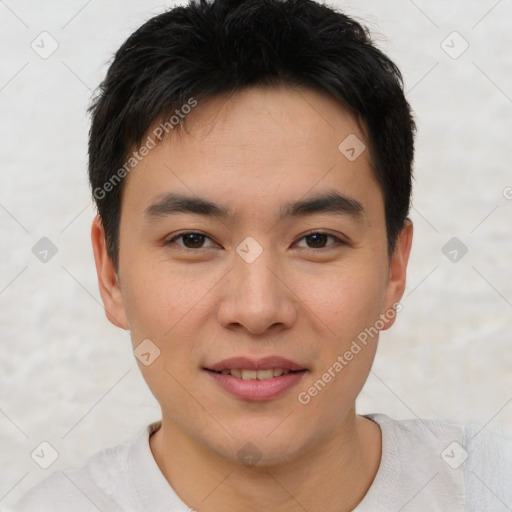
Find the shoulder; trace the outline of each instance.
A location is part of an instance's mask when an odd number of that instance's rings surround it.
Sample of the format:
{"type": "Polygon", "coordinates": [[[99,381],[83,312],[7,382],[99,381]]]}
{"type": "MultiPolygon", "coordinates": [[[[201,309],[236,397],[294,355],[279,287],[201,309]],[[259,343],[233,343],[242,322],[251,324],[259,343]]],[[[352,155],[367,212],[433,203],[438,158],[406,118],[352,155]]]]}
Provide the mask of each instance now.
{"type": "Polygon", "coordinates": [[[395,420],[384,414],[377,413],[365,415],[370,419],[376,422],[381,428],[383,439],[388,449],[398,453],[404,451],[419,450],[419,453],[428,454],[434,454],[437,459],[442,458],[447,459],[444,455],[445,448],[449,456],[451,454],[450,449],[453,442],[461,445],[465,442],[466,434],[466,427],[460,424],[443,421],[428,419],[419,419],[395,420]]]}
{"type": "Polygon", "coordinates": [[[465,430],[465,447],[467,454],[467,460],[464,466],[464,473],[468,497],[468,501],[472,504],[471,511],[487,510],[508,511],[512,510],[512,438],[505,434],[503,429],[494,429],[469,426],[465,430]]]}
{"type": "Polygon", "coordinates": [[[430,472],[434,479],[429,486],[438,485],[440,498],[451,489],[452,495],[458,494],[459,500],[463,500],[466,510],[471,512],[485,510],[508,511],[512,510],[512,439],[502,432],[498,433],[475,425],[466,425],[443,421],[425,419],[395,420],[383,414],[371,414],[365,416],[379,424],[383,437],[383,460],[386,459],[388,467],[393,467],[393,474],[404,482],[415,480],[413,474],[425,479],[430,472]]]}
{"type": "Polygon", "coordinates": [[[44,512],[49,512],[59,507],[70,509],[73,505],[73,510],[88,512],[94,510],[94,505],[91,503],[83,505],[78,495],[79,491],[70,480],[68,480],[63,472],[56,472],[46,478],[26,493],[16,505],[14,510],[17,512],[33,512],[37,511],[44,512]]]}
{"type": "Polygon", "coordinates": [[[14,507],[14,512],[54,512],[59,509],[77,512],[96,512],[100,510],[112,512],[117,512],[122,510],[111,497],[115,494],[121,484],[120,473],[126,470],[125,458],[129,443],[105,449],[91,456],[83,467],[54,472],[26,493],[17,503],[14,507]]]}

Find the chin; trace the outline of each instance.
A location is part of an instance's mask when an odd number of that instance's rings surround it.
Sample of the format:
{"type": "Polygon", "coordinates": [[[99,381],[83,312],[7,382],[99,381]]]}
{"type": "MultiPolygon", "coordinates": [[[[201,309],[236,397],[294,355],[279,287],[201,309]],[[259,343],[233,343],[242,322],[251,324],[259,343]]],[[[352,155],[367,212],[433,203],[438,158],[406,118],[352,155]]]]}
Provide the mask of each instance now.
{"type": "Polygon", "coordinates": [[[277,466],[297,459],[315,445],[316,435],[310,435],[297,425],[297,428],[276,427],[283,418],[273,422],[272,428],[267,428],[267,421],[264,429],[253,420],[250,425],[241,423],[238,427],[233,429],[234,434],[233,438],[224,436],[223,441],[205,439],[204,443],[221,457],[232,462],[238,462],[246,466],[263,467],[277,466]]]}

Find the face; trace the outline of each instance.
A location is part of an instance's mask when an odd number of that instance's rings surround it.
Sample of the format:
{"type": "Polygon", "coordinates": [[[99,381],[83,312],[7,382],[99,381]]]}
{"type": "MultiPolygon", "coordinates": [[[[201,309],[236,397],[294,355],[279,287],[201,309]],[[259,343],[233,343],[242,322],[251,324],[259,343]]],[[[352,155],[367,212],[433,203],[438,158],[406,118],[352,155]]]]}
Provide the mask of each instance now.
{"type": "Polygon", "coordinates": [[[170,422],[196,442],[227,459],[235,459],[248,441],[254,444],[265,462],[275,463],[307,452],[342,428],[369,373],[377,345],[376,329],[388,329],[396,314],[393,308],[403,293],[411,236],[410,225],[403,230],[393,257],[388,257],[383,194],[373,175],[367,149],[356,158],[341,142],[354,135],[367,146],[365,137],[352,117],[330,97],[311,90],[286,88],[256,88],[202,102],[186,118],[187,133],[172,133],[147,154],[127,178],[122,200],[118,275],[107,257],[100,221],[93,225],[93,240],[101,291],[108,317],[117,325],[130,331],[134,350],[144,341],[145,363],[138,362],[144,378],[162,408],[163,422],[170,422]]]}

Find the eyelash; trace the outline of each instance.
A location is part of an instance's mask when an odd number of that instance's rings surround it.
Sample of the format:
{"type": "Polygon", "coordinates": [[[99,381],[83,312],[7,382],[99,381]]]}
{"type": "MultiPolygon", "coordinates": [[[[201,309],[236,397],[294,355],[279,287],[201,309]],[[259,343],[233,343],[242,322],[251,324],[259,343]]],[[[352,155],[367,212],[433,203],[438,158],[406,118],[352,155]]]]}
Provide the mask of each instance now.
{"type": "MultiPolygon", "coordinates": [[[[307,247],[303,249],[314,250],[312,251],[324,250],[335,247],[341,245],[347,245],[347,243],[332,234],[320,231],[312,231],[302,236],[299,240],[306,238],[313,235],[325,235],[335,240],[335,243],[331,245],[326,247],[316,248],[307,247]]],[[[191,234],[195,234],[203,236],[211,240],[211,238],[203,233],[194,231],[186,231],[188,232],[183,232],[176,235],[170,239],[164,242],[164,246],[168,246],[172,244],[177,240],[191,234]]],[[[189,251],[197,251],[203,249],[208,249],[208,247],[190,248],[180,245],[179,248],[189,251]]]]}

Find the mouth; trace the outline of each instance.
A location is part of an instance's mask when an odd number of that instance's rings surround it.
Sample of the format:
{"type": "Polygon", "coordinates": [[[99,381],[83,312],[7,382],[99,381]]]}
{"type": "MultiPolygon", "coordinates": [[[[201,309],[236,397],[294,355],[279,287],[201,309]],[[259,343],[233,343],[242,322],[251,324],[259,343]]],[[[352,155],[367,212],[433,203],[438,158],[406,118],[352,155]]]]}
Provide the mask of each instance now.
{"type": "Polygon", "coordinates": [[[259,360],[243,357],[230,358],[208,367],[203,368],[223,390],[240,399],[247,401],[262,401],[277,398],[296,385],[309,370],[290,360],[275,356],[271,356],[259,360]]]}
{"type": "Polygon", "coordinates": [[[226,369],[221,371],[209,370],[222,375],[230,375],[237,378],[244,380],[267,380],[279,377],[292,373],[303,372],[307,370],[292,370],[280,368],[256,370],[248,369],[243,369],[233,368],[231,369],[226,369]]]}

